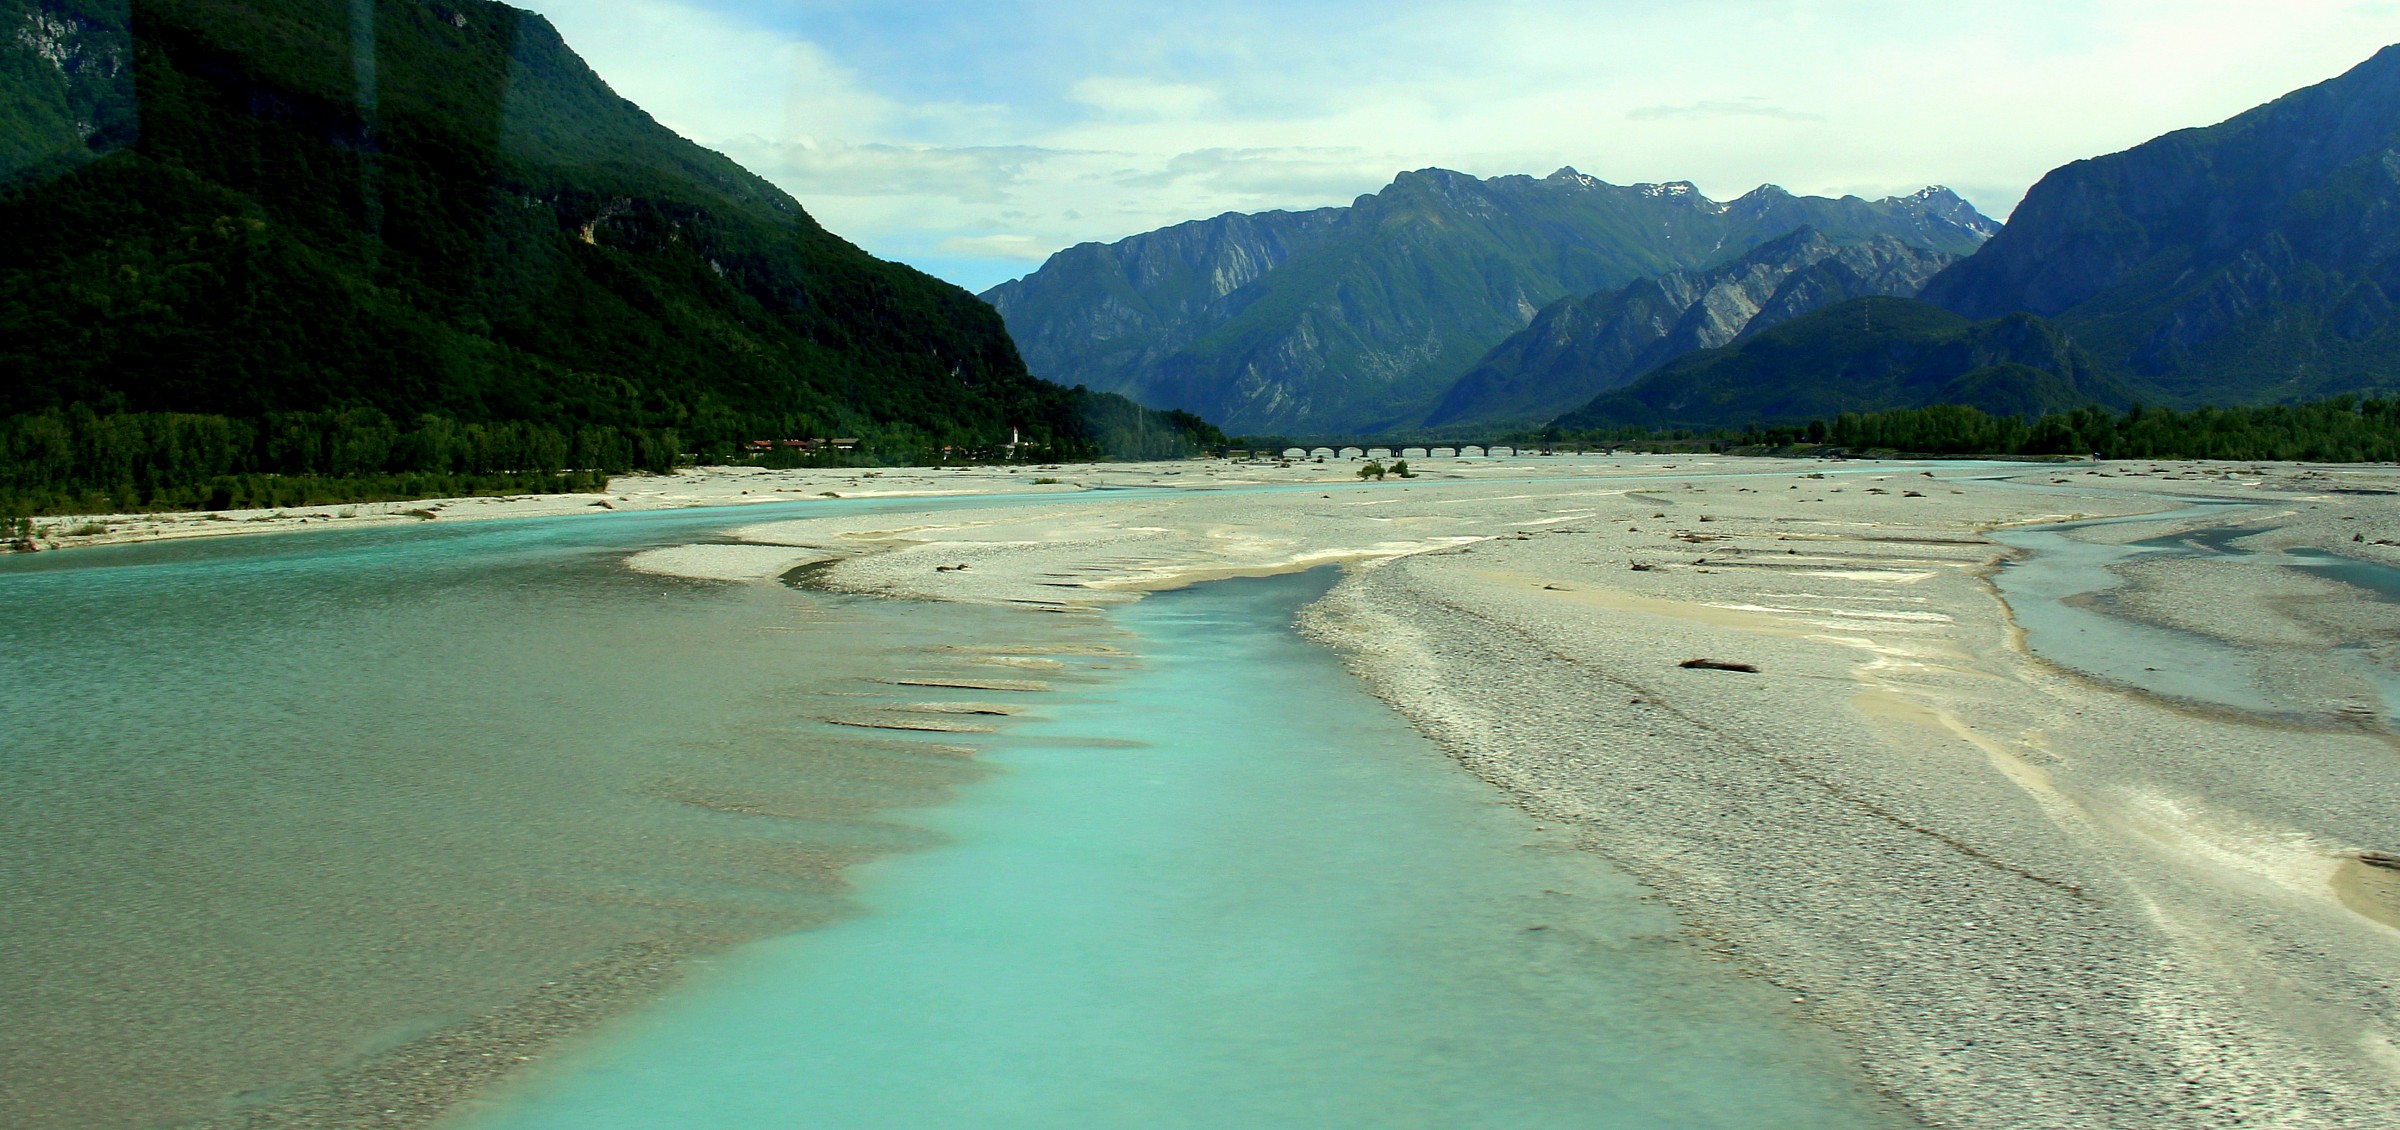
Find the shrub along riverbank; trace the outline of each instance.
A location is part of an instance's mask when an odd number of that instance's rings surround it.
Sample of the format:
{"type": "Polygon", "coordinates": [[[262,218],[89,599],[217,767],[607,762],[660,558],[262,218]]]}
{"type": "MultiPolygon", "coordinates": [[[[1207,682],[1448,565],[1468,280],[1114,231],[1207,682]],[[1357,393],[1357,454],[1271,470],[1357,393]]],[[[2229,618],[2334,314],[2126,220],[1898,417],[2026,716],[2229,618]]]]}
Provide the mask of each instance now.
{"type": "Polygon", "coordinates": [[[1623,448],[1737,453],[1793,450],[1797,448],[1936,456],[2099,456],[2113,458],[2368,462],[2400,461],[2400,400],[2344,396],[2305,404],[2180,410],[2136,406],[2120,412],[2094,406],[2027,419],[1956,405],[1837,415],[1834,419],[1710,432],[1629,428],[1578,430],[1551,428],[1518,436],[1518,442],[1536,446],[1614,446],[1623,448]]]}
{"type": "Polygon", "coordinates": [[[273,414],[251,419],[188,413],[96,413],[80,407],[0,419],[0,516],[271,507],[500,493],[545,493],[601,489],[610,474],[672,468],[679,445],[674,431],[599,426],[566,428],[522,422],[468,423],[428,415],[405,425],[373,410],[273,414]]]}

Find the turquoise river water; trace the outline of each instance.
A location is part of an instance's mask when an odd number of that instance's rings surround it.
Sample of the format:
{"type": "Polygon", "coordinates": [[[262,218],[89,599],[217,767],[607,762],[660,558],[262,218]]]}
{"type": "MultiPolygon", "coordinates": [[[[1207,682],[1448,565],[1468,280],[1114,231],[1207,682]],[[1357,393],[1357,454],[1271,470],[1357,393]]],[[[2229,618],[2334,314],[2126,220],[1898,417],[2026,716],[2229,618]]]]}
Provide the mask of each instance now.
{"type": "Polygon", "coordinates": [[[101,551],[0,567],[0,665],[15,719],[1,740],[0,974],[11,1013],[37,1021],[0,1038],[0,1064],[47,1095],[0,1089],[11,1125],[136,1125],[194,1113],[154,1095],[181,1087],[218,1105],[305,1097],[312,1080],[508,1001],[591,940],[698,936],[726,940],[665,995],[586,1032],[451,1111],[458,1130],[1032,1127],[1868,1127],[1908,1125],[1866,1088],[1828,1034],[1792,1016],[1784,997],[1709,957],[1639,888],[1458,769],[1289,625],[1332,573],[1208,584],[1088,618],[827,597],[778,585],[713,585],[629,574],[623,554],[774,515],[765,509],[312,535],[101,551]],[[957,674],[961,655],[996,640],[1060,659],[1048,691],[964,761],[951,733],[919,739],[825,725],[899,676],[957,674]]]}

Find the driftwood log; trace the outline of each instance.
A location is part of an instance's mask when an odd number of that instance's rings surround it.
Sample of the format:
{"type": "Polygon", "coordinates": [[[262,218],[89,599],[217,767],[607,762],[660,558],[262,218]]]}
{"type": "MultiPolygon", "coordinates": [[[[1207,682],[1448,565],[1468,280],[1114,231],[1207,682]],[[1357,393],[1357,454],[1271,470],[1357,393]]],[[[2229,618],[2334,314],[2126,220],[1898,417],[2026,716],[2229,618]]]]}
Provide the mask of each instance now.
{"type": "Polygon", "coordinates": [[[1680,662],[1679,667],[1686,669],[1701,669],[1751,673],[1759,673],[1760,669],[1753,664],[1702,658],[1696,658],[1680,662]]]}

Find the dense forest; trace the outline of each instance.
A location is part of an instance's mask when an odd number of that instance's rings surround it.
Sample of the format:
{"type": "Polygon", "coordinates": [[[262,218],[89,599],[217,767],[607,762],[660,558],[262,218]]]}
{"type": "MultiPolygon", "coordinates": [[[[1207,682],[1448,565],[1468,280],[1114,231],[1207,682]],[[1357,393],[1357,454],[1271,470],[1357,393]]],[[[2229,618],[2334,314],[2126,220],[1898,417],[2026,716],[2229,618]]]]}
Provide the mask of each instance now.
{"type": "Polygon", "coordinates": [[[679,138],[609,89],[538,15],[483,0],[0,0],[14,33],[0,48],[0,318],[0,511],[207,505],[212,499],[338,501],[349,495],[545,488],[685,456],[732,460],[757,443],[850,438],[840,458],[890,463],[1013,452],[1043,460],[1175,454],[1219,438],[1197,420],[1031,379],[994,311],[959,288],[870,256],[819,227],[790,197],[721,156],[679,138]]]}
{"type": "Polygon", "coordinates": [[[1577,430],[1552,427],[1518,437],[1528,445],[1569,445],[1742,452],[1812,451],[1943,456],[2097,456],[2115,458],[2369,462],[2400,461],[2400,400],[2343,395],[2307,404],[2177,410],[2136,405],[2122,412],[2091,406],[2030,418],[1988,413],[1971,406],[1950,404],[1867,413],[1845,413],[1799,425],[1707,431],[1629,427],[1577,430]]]}

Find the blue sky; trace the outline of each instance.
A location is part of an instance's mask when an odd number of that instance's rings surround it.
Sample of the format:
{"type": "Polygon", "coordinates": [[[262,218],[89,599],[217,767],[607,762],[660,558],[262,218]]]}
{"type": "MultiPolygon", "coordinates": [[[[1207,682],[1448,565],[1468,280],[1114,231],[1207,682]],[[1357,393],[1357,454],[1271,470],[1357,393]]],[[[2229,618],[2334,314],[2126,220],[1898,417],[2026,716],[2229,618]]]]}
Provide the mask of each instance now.
{"type": "Polygon", "coordinates": [[[2049,168],[2233,113],[2343,71],[2400,37],[2400,3],[2347,0],[2026,0],[1944,5],[1917,0],[1485,0],[1473,4],[1431,0],[1186,0],[1174,4],[783,0],[531,0],[615,88],[688,137],[726,153],[795,194],[826,226],[867,248],[978,290],[1029,271],[1057,249],[1220,213],[1347,203],[1406,169],[1437,165],[1486,176],[1572,167],[1616,183],[1689,179],[1720,200],[1771,181],[1798,192],[1883,196],[1942,182],[1999,217],[2049,168]]]}

